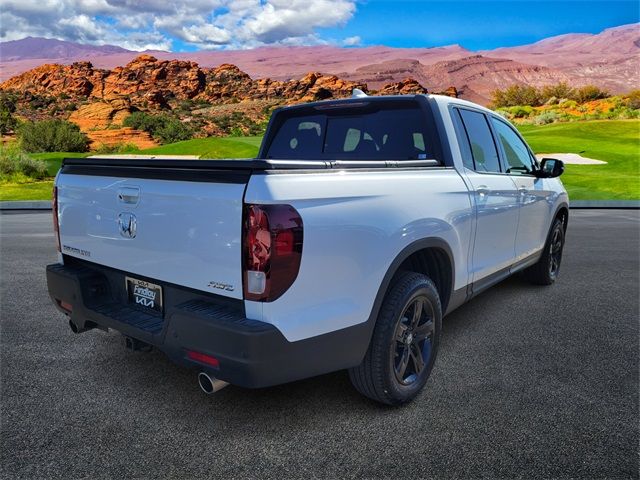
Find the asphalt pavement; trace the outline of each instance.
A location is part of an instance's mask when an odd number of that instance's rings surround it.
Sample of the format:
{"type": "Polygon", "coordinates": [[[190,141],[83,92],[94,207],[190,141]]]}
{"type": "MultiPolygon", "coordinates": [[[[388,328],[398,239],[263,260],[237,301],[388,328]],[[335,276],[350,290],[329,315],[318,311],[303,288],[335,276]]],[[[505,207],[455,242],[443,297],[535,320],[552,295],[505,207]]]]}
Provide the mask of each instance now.
{"type": "Polygon", "coordinates": [[[259,391],[231,386],[209,397],[198,389],[195,372],[175,366],[159,352],[143,353],[126,351],[119,333],[94,331],[75,336],[63,316],[54,309],[47,294],[44,267],[56,260],[50,213],[7,213],[0,215],[0,420],[1,474],[3,478],[306,478],[384,477],[405,478],[638,478],[639,414],[639,260],[640,212],[633,210],[573,210],[571,214],[565,254],[558,283],[550,287],[535,287],[516,276],[489,290],[445,318],[440,354],[425,391],[410,405],[396,409],[379,406],[355,393],[344,371],[259,391]]]}

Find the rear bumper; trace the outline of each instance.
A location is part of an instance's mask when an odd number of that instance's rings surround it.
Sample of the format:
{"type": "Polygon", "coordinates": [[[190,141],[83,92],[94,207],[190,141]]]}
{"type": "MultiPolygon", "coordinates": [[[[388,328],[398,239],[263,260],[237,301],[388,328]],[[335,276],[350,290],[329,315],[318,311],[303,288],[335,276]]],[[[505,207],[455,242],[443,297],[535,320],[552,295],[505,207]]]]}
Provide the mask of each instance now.
{"type": "Polygon", "coordinates": [[[87,262],[72,261],[66,265],[54,264],[47,266],[47,281],[50,296],[59,310],[68,315],[78,328],[98,327],[115,329],[123,334],[154,346],[165,353],[176,363],[208,372],[215,377],[236,385],[252,388],[275,385],[355,366],[363,359],[370,334],[367,323],[296,342],[289,342],[274,325],[246,318],[242,301],[206,294],[149,279],[144,279],[162,285],[164,297],[164,316],[154,315],[132,307],[127,301],[125,282],[126,273],[87,262]],[[189,359],[186,354],[189,350],[213,356],[219,361],[218,369],[189,359]],[[61,307],[60,302],[73,306],[70,313],[61,307]]]}

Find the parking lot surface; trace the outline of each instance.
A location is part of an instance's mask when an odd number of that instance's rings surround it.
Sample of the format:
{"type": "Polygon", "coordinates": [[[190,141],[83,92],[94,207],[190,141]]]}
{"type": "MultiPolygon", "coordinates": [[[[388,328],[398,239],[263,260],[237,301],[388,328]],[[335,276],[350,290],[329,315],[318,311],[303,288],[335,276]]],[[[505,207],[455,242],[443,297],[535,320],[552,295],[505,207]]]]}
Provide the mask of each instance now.
{"type": "Polygon", "coordinates": [[[0,215],[0,296],[1,461],[3,478],[168,478],[309,478],[382,477],[407,478],[547,478],[551,477],[638,478],[639,412],[639,211],[572,210],[560,279],[553,287],[533,287],[519,277],[508,279],[452,313],[444,322],[440,354],[425,391],[411,405],[396,409],[378,406],[355,393],[345,371],[258,391],[231,386],[209,397],[198,389],[195,372],[176,367],[160,353],[126,352],[120,334],[95,331],[74,335],[47,296],[44,266],[56,260],[50,213],[16,213],[0,215]]]}

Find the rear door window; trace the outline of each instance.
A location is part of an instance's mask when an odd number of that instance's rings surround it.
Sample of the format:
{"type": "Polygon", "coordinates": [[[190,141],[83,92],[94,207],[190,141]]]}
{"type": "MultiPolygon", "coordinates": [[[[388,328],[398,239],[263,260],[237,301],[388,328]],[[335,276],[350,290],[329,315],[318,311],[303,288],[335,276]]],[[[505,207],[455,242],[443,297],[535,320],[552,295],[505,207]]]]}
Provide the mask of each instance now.
{"type": "Polygon", "coordinates": [[[486,117],[483,113],[465,109],[460,109],[459,111],[465,130],[471,153],[473,159],[474,169],[479,172],[501,172],[498,152],[494,139],[486,117]]]}
{"type": "Polygon", "coordinates": [[[293,116],[284,120],[271,141],[266,158],[282,159],[361,160],[417,160],[434,158],[429,139],[424,113],[418,105],[409,104],[403,107],[371,109],[360,112],[355,109],[338,109],[346,112],[328,111],[322,114],[293,116]]]}
{"type": "Polygon", "coordinates": [[[465,167],[471,170],[475,170],[475,166],[467,134],[460,115],[460,110],[457,108],[451,108],[451,114],[458,143],[463,163],[465,167]]]}

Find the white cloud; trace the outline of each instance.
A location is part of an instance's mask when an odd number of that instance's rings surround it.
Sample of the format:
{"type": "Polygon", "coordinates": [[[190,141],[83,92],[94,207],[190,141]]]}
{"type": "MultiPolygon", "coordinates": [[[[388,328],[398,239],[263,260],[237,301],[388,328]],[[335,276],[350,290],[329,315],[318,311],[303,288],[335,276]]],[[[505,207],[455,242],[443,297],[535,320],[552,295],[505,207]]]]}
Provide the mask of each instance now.
{"type": "MultiPolygon", "coordinates": [[[[174,39],[203,48],[250,48],[267,44],[308,44],[327,43],[317,34],[317,29],[343,25],[355,14],[356,0],[88,0],[2,0],[3,6],[0,12],[0,40],[11,40],[34,35],[95,44],[113,44],[136,50],[151,48],[169,49],[174,39]]],[[[343,40],[344,45],[357,45],[360,40],[357,36],[343,40]]]]}
{"type": "Polygon", "coordinates": [[[346,38],[342,40],[342,45],[347,46],[356,46],[361,45],[362,41],[361,37],[359,36],[352,36],[346,38]]]}
{"type": "Polygon", "coordinates": [[[188,27],[182,27],[181,33],[180,37],[190,43],[199,44],[204,44],[223,45],[228,44],[231,40],[231,36],[228,31],[211,24],[203,24],[201,25],[192,25],[188,27]]]}

